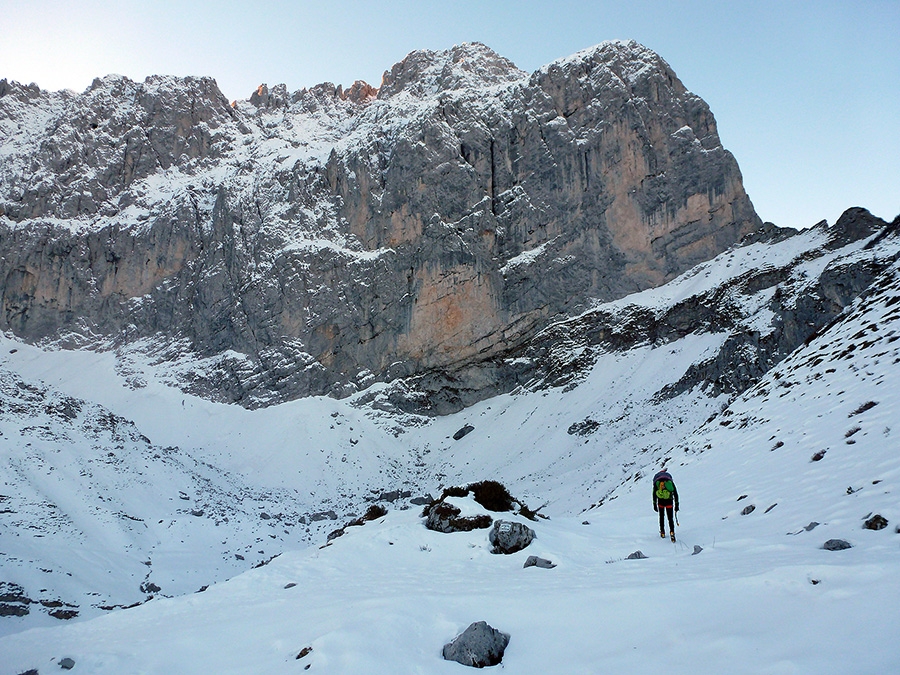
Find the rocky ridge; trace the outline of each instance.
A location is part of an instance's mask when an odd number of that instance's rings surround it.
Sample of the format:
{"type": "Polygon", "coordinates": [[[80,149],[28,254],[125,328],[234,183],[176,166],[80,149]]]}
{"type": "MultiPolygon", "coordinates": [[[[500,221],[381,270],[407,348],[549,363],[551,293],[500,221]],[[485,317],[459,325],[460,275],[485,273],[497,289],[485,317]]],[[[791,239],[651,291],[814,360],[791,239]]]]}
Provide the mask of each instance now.
{"type": "Polygon", "coordinates": [[[574,386],[588,375],[601,355],[675,343],[689,335],[721,335],[716,350],[705,361],[693,363],[678,381],[663,384],[655,396],[657,400],[670,399],[700,386],[710,396],[737,396],[759,381],[771,368],[826,329],[873,287],[879,276],[897,260],[896,236],[900,228],[900,218],[889,224],[860,208],[848,209],[832,227],[824,221],[804,232],[767,225],[715,260],[698,266],[684,275],[662,303],[657,293],[633,295],[611,303],[601,303],[577,316],[552,323],[525,344],[496,358],[464,366],[461,371],[450,369],[437,370],[406,379],[358,398],[359,403],[395,411],[444,414],[466,408],[488,393],[495,395],[521,388],[534,390],[574,386]],[[747,261],[768,258],[761,267],[747,261]]]}
{"type": "MultiPolygon", "coordinates": [[[[468,43],[443,52],[415,51],[386,73],[378,90],[360,81],[347,89],[325,84],[291,93],[283,86],[261,86],[249,100],[229,104],[210,78],[151,77],[141,84],[115,75],[96,80],[84,93],[48,92],[0,80],[0,327],[28,341],[107,348],[153,343],[156,359],[204,364],[177,373],[177,384],[187,390],[252,407],[312,394],[348,395],[374,383],[450,369],[462,377],[470,368],[518,348],[553,320],[661,283],[717,254],[760,226],[733,158],[721,145],[710,108],[685,88],[662,58],[634,42],[608,42],[527,74],[483,45],[468,43]]],[[[498,381],[475,379],[465,384],[472,392],[497,390],[498,381]]]]}

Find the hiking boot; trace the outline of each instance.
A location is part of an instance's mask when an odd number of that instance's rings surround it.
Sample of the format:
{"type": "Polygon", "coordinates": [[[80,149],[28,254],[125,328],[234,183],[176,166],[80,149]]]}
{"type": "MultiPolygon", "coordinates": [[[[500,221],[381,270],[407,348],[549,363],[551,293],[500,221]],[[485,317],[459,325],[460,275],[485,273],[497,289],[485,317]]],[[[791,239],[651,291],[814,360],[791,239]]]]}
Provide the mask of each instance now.
{"type": "Polygon", "coordinates": [[[677,541],[676,540],[675,534],[673,531],[670,536],[671,540],[673,543],[677,541]]]}
{"type": "Polygon", "coordinates": [[[663,538],[665,538],[665,531],[661,531],[660,533],[660,537],[663,538]]]}

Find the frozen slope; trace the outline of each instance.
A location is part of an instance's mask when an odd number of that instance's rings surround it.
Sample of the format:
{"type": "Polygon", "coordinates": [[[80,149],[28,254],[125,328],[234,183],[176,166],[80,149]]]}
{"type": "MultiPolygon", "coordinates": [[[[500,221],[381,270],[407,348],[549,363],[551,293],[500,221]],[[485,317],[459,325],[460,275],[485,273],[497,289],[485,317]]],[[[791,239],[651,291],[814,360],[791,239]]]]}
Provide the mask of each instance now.
{"type": "MultiPolygon", "coordinates": [[[[738,398],[702,384],[661,396],[699,366],[719,358],[726,342],[747,333],[763,342],[776,323],[769,300],[812,293],[823,270],[843,270],[868,260],[883,268],[897,253],[896,236],[880,236],[836,246],[820,227],[773,244],[755,244],[733,249],[661,288],[601,306],[559,328],[572,339],[556,342],[546,359],[571,371],[558,387],[540,379],[517,392],[487,400],[455,415],[431,419],[380,411],[378,395],[342,400],[310,398],[254,411],[188,396],[169,385],[173,365],[147,359],[153,348],[115,354],[45,350],[4,338],[0,342],[0,563],[3,581],[19,585],[31,601],[27,617],[3,616],[0,635],[60,622],[50,611],[77,609],[78,621],[153,597],[182,595],[238,574],[280,553],[323,542],[327,534],[377,501],[396,509],[441,486],[494,478],[554,520],[629,506],[619,518],[632,521],[631,489],[646,500],[646,477],[668,457],[686,485],[686,506],[696,502],[730,520],[771,522],[772,514],[787,512],[798,489],[821,490],[817,472],[824,471],[832,493],[877,480],[841,463],[839,471],[825,471],[867,438],[891,436],[863,421],[894,414],[897,409],[880,391],[850,397],[842,374],[863,386],[888,388],[895,374],[897,315],[891,312],[898,282],[891,271],[876,281],[868,297],[751,390],[752,399],[738,398]],[[730,325],[628,343],[624,349],[578,341],[578,331],[595,313],[621,318],[621,328],[672,312],[672,307],[708,304],[713,296],[730,325]],[[795,462],[784,486],[748,484],[739,467],[782,442],[773,455],[795,462]],[[814,413],[790,406],[844,404],[842,427],[828,431],[814,413]],[[722,480],[691,478],[693,464],[718,461],[722,480]],[[777,275],[784,281],[760,288],[749,274],[777,275]],[[851,418],[844,416],[871,399],[879,404],[851,418]],[[804,362],[795,382],[780,370],[804,362]],[[453,435],[467,423],[474,431],[456,441],[453,435]],[[825,460],[811,464],[808,458],[825,448],[825,460]],[[735,516],[750,503],[757,509],[745,518],[735,516]],[[865,367],[853,359],[873,357],[865,367]],[[770,412],[750,414],[756,405],[770,412]]],[[[831,516],[799,511],[793,521],[775,528],[793,531],[831,516]]],[[[876,485],[833,502],[845,506],[872,498],[876,485]]]]}
{"type": "MultiPolygon", "coordinates": [[[[560,514],[531,524],[539,538],[526,550],[508,557],[490,555],[485,531],[447,535],[425,530],[416,510],[394,510],[376,522],[352,529],[328,546],[283,554],[267,565],[193,595],[154,601],[96,619],[25,631],[0,639],[0,675],[20,673],[32,667],[49,672],[62,657],[73,658],[79,671],[97,673],[236,673],[259,672],[398,673],[461,672],[458,665],[442,661],[440,648],[473,621],[485,620],[512,636],[502,667],[518,673],[652,672],[663,662],[672,673],[891,673],[900,653],[894,638],[900,603],[900,540],[894,487],[900,477],[900,459],[895,430],[900,394],[896,385],[900,356],[900,270],[895,264],[838,320],[713,419],[671,448],[669,464],[678,484],[683,505],[677,545],[658,538],[646,477],[621,486],[602,504],[579,516],[560,514]],[[531,553],[555,561],[555,569],[521,568],[531,553]],[[888,519],[889,527],[871,532],[862,523],[875,512],[888,519]],[[825,540],[847,539],[854,547],[841,551],[823,550],[825,540]],[[646,560],[625,560],[636,549],[648,556],[646,560]]],[[[516,398],[538,408],[553,395],[538,392],[516,398]]],[[[595,374],[580,386],[586,397],[594,385],[595,374]]],[[[590,496],[572,489],[571,505],[590,496]]],[[[565,484],[562,471],[547,485],[565,484]]],[[[648,457],[645,473],[660,464],[648,457]]]]}

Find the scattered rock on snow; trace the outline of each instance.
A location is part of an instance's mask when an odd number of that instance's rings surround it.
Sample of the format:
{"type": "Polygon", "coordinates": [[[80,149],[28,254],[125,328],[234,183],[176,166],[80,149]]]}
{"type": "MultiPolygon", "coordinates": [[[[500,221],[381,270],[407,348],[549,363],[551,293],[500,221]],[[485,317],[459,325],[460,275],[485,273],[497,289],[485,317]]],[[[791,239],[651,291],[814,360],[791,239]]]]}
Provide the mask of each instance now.
{"type": "Polygon", "coordinates": [[[412,495],[410,491],[400,490],[394,490],[392,491],[386,491],[381,493],[378,498],[379,501],[394,502],[400,499],[408,498],[412,495]]]}
{"type": "Polygon", "coordinates": [[[474,426],[467,424],[453,434],[453,440],[459,440],[470,433],[474,430],[474,426]]]}
{"type": "Polygon", "coordinates": [[[17,584],[9,582],[0,582],[0,617],[5,616],[24,616],[30,613],[28,605],[35,602],[25,595],[25,589],[21,586],[17,584]]]}
{"type": "Polygon", "coordinates": [[[75,665],[75,661],[69,657],[65,657],[58,662],[58,665],[62,668],[67,670],[72,669],[75,665]]]}
{"type": "Polygon", "coordinates": [[[527,568],[533,566],[548,569],[554,568],[556,565],[549,560],[541,558],[537,556],[529,556],[523,566],[523,568],[527,568]]]}
{"type": "Polygon", "coordinates": [[[697,545],[694,545],[692,555],[696,555],[700,553],[703,550],[701,546],[697,545]]]}
{"type": "Polygon", "coordinates": [[[876,514],[866,520],[864,524],[864,529],[876,530],[880,530],[886,528],[888,524],[888,520],[879,514],[876,514]]]}
{"type": "Polygon", "coordinates": [[[47,613],[52,617],[62,620],[68,620],[76,617],[80,614],[77,610],[71,609],[55,609],[47,613]]]}
{"type": "Polygon", "coordinates": [[[567,434],[572,435],[587,436],[592,434],[601,426],[600,423],[589,418],[585,418],[585,421],[573,423],[567,430],[567,434]]]}
{"type": "Polygon", "coordinates": [[[5,616],[25,616],[30,613],[30,609],[25,604],[15,604],[0,602],[0,617],[5,616]]]}
{"type": "Polygon", "coordinates": [[[844,540],[840,539],[828,539],[823,546],[824,550],[835,551],[848,549],[853,547],[849,542],[844,540]]]}
{"type": "Polygon", "coordinates": [[[147,594],[152,594],[159,593],[162,589],[157,585],[149,580],[145,580],[139,587],[141,592],[147,594]]]}
{"type": "Polygon", "coordinates": [[[487,515],[465,517],[461,516],[461,510],[457,507],[445,502],[438,502],[427,508],[425,526],[430,530],[447,533],[469,531],[476,529],[484,529],[491,526],[493,519],[487,515]]]}
{"type": "Polygon", "coordinates": [[[647,556],[638,550],[625,557],[629,560],[642,559],[647,559],[647,556]]]}
{"type": "Polygon", "coordinates": [[[741,511],[741,515],[748,515],[754,511],[756,507],[754,506],[756,505],[751,504],[746,507],[741,511]]]}
{"type": "Polygon", "coordinates": [[[508,521],[496,521],[489,535],[489,541],[493,546],[492,553],[499,554],[511,554],[526,548],[534,539],[536,535],[532,529],[521,523],[508,521]]]}
{"type": "Polygon", "coordinates": [[[311,522],[316,522],[324,520],[337,520],[338,516],[333,510],[330,510],[311,514],[309,518],[311,522]]]}
{"type": "Polygon", "coordinates": [[[465,631],[443,647],[443,656],[445,660],[455,661],[464,665],[480,668],[500,664],[511,636],[492,627],[484,621],[479,621],[471,624],[465,631]]]}

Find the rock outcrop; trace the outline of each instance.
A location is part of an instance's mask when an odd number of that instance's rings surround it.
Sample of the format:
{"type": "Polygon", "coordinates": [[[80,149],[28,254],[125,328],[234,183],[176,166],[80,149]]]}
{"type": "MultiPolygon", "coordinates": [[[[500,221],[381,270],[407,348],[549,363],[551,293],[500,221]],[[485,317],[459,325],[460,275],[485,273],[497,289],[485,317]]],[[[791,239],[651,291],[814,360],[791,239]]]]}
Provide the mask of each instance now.
{"type": "Polygon", "coordinates": [[[500,631],[483,621],[479,621],[472,624],[452,641],[444,646],[442,653],[445,660],[455,661],[464,665],[477,668],[482,668],[500,664],[510,640],[510,635],[500,631]]]}
{"type": "Polygon", "coordinates": [[[519,346],[552,320],[663,282],[724,250],[760,225],[733,157],[721,145],[712,113],[658,55],[634,42],[607,42],[527,74],[483,45],[470,43],[443,52],[415,51],[386,73],[379,90],[359,81],[346,90],[329,83],[291,93],[282,85],[260,87],[249,100],[230,105],[211,78],[152,77],[140,84],[115,75],[97,80],[84,93],[51,92],[0,80],[0,281],[0,328],[27,340],[151,350],[158,361],[176,361],[186,354],[207,358],[176,374],[181,387],[250,407],[310,394],[348,395],[375,382],[426,374],[449,378],[476,399],[507,386],[478,365],[519,346]]]}
{"type": "Polygon", "coordinates": [[[491,552],[497,554],[511,554],[519,551],[529,546],[536,536],[534,530],[519,522],[498,520],[494,522],[493,526],[489,533],[489,540],[493,547],[491,552]]]}

